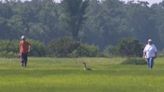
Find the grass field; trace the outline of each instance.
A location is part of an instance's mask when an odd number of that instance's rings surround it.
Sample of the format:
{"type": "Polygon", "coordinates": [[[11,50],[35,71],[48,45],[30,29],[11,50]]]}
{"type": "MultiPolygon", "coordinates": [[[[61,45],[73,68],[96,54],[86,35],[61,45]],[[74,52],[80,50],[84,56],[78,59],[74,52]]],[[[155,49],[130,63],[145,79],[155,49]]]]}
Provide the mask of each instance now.
{"type": "Polygon", "coordinates": [[[125,60],[125,58],[72,58],[74,59],[66,58],[30,58],[29,61],[29,67],[25,68],[20,67],[18,59],[9,59],[1,58],[0,61],[0,92],[164,92],[164,58],[158,58],[155,63],[155,66],[153,70],[148,70],[146,65],[124,65],[120,64],[121,62],[125,60]],[[87,64],[94,70],[90,71],[85,71],[84,72],[82,63],[83,61],[87,62],[87,64]]]}

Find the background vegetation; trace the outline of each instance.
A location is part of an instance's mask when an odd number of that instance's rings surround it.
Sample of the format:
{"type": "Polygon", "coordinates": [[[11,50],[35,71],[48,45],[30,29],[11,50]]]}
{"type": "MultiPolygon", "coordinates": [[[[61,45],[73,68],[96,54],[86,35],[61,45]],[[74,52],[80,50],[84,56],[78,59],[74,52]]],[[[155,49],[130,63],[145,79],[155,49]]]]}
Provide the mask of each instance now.
{"type": "MultiPolygon", "coordinates": [[[[59,3],[57,3],[52,0],[36,0],[26,1],[22,2],[21,0],[4,0],[0,2],[0,40],[8,41],[0,44],[8,44],[8,42],[19,39],[21,35],[23,35],[38,42],[35,43],[41,46],[36,49],[37,45],[33,45],[35,50],[31,55],[38,56],[70,56],[76,54],[75,56],[81,55],[83,56],[104,56],[104,51],[106,55],[120,55],[127,51],[126,55],[132,54],[125,49],[129,47],[119,47],[129,42],[122,42],[121,44],[121,39],[135,40],[137,46],[133,46],[129,49],[135,53],[134,55],[140,56],[138,52],[133,50],[135,49],[141,51],[148,38],[152,38],[154,42],[158,47],[159,51],[163,51],[164,43],[164,20],[164,1],[158,4],[154,4],[151,6],[146,2],[142,2],[134,3],[132,0],[127,3],[117,0],[101,0],[103,1],[95,0],[63,0],[59,3]],[[74,42],[70,44],[67,49],[70,47],[70,51],[56,51],[57,50],[63,50],[64,46],[55,45],[55,42],[62,41],[61,39],[67,38],[67,37],[71,38],[74,42]],[[97,51],[99,55],[91,55],[87,52],[93,51],[94,48],[97,54],[97,51]],[[80,50],[84,49],[82,53],[76,50],[80,50]],[[82,55],[82,54],[86,51],[87,55],[82,55]],[[120,51],[120,49],[124,50],[126,51],[120,51]],[[64,52],[67,55],[63,55],[64,52]],[[73,47],[77,44],[78,46],[73,47]],[[142,45],[142,47],[139,46],[142,45]]],[[[9,48],[4,51],[0,52],[2,57],[6,53],[15,55],[17,48],[16,49],[16,42],[11,44],[13,45],[15,44],[15,50],[9,48]]],[[[61,45],[66,44],[61,42],[61,45]]],[[[1,45],[3,50],[3,46],[7,45],[1,45]]]]}

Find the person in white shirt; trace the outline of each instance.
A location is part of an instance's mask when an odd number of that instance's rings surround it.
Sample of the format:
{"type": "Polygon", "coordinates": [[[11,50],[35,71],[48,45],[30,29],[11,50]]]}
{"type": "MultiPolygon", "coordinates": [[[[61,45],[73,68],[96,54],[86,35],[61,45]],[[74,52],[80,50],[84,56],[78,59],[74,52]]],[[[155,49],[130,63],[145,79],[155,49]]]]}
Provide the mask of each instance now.
{"type": "Polygon", "coordinates": [[[148,39],[148,43],[145,47],[143,51],[143,56],[146,60],[147,62],[148,68],[152,69],[154,64],[154,60],[157,56],[157,48],[156,47],[153,43],[151,39],[148,39]]]}

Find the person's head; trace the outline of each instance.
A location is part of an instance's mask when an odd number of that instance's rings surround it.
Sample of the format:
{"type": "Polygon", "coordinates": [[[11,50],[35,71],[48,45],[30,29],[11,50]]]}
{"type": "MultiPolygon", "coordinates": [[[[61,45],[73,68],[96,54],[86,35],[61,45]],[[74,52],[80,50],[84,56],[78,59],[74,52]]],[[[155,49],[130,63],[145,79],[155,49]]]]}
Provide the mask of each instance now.
{"type": "Polygon", "coordinates": [[[25,40],[26,39],[24,35],[22,35],[21,38],[21,40],[25,40]]]}
{"type": "Polygon", "coordinates": [[[152,44],[152,39],[148,39],[148,44],[152,45],[150,44],[152,44]]]}

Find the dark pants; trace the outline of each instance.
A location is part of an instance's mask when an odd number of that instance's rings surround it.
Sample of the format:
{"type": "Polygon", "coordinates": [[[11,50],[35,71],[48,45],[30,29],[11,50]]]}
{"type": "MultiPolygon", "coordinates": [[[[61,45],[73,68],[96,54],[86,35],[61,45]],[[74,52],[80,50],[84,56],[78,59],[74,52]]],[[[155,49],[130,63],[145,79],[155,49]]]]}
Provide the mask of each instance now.
{"type": "Polygon", "coordinates": [[[26,67],[27,65],[28,57],[28,53],[21,53],[20,59],[21,57],[21,63],[22,67],[26,67]]]}
{"type": "Polygon", "coordinates": [[[152,56],[151,58],[147,58],[147,62],[148,68],[152,69],[154,65],[154,58],[152,56]]]}

